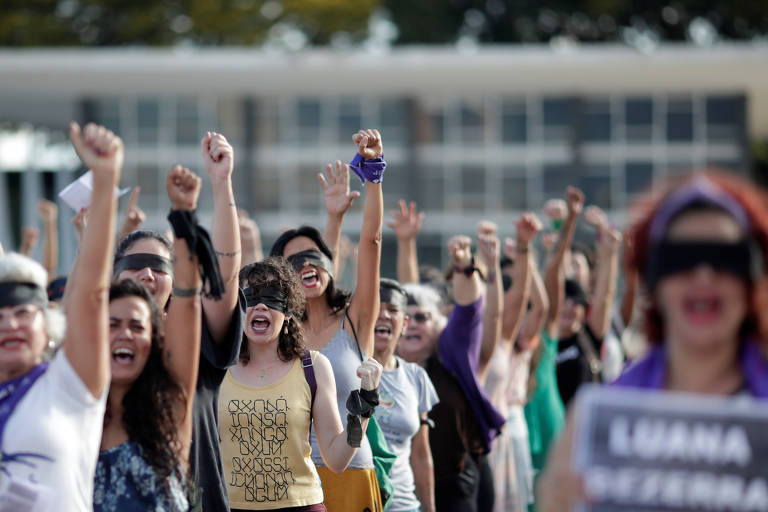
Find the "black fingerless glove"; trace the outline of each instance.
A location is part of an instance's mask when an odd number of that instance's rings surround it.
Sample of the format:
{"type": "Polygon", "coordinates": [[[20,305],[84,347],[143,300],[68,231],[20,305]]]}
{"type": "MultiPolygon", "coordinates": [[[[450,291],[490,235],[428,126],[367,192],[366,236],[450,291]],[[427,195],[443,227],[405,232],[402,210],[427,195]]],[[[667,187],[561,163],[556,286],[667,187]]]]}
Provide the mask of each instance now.
{"type": "Polygon", "coordinates": [[[361,446],[363,432],[361,418],[370,418],[379,402],[379,398],[378,389],[370,390],[352,390],[346,404],[348,412],[347,419],[347,441],[350,446],[357,448],[361,446]]]}

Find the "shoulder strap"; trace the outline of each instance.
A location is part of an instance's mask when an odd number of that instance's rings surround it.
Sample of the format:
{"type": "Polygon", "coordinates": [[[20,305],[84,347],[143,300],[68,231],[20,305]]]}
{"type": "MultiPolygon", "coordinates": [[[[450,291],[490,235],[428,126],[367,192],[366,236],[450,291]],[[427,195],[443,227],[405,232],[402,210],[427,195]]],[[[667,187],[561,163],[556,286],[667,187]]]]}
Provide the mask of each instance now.
{"type": "Polygon", "coordinates": [[[306,349],[301,359],[301,363],[304,371],[305,378],[309,386],[311,394],[310,417],[310,421],[312,416],[312,411],[315,399],[317,388],[317,383],[313,363],[311,356],[310,350],[306,349]]]}
{"type": "MultiPolygon", "coordinates": [[[[358,352],[361,362],[365,361],[365,359],[360,348],[359,343],[354,324],[348,312],[349,308],[345,308],[345,317],[349,320],[349,325],[352,330],[358,352]]],[[[343,318],[342,320],[342,327],[343,325],[343,318]]]]}

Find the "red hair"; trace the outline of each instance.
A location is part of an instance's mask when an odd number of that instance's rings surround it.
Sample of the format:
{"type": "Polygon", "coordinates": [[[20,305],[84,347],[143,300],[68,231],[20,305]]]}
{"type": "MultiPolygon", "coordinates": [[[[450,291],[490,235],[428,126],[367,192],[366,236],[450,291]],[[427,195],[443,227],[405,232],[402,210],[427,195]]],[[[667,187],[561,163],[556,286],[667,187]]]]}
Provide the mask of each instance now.
{"type": "MultiPolygon", "coordinates": [[[[762,252],[764,269],[768,267],[768,196],[754,185],[734,175],[712,170],[707,170],[691,174],[686,178],[665,188],[662,194],[651,193],[640,199],[633,208],[633,216],[637,219],[630,229],[628,235],[632,250],[625,252],[626,268],[633,269],[643,276],[651,252],[650,229],[653,219],[668,196],[680,187],[695,178],[704,176],[712,183],[739,203],[746,213],[750,223],[750,236],[756,241],[762,252]]],[[[749,287],[749,305],[744,334],[758,339],[764,345],[768,338],[768,281],[764,272],[757,282],[751,283],[749,287]]],[[[645,312],[645,329],[648,341],[653,344],[659,344],[663,338],[663,320],[656,306],[654,297],[649,293],[649,305],[645,312]]]]}

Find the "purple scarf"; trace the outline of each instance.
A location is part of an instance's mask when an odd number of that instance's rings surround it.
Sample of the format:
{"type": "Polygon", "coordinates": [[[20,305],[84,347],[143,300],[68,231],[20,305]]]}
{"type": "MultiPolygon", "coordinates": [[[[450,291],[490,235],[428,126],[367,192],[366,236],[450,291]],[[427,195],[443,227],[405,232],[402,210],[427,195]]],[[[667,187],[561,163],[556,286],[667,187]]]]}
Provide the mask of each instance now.
{"type": "MultiPolygon", "coordinates": [[[[666,352],[663,345],[655,348],[644,358],[637,363],[629,367],[612,385],[620,387],[628,387],[663,390],[666,374],[666,352]]],[[[759,399],[768,399],[768,362],[757,345],[753,340],[748,340],[742,344],[740,356],[740,363],[746,386],[752,396],[759,399]]]]}
{"type": "Polygon", "coordinates": [[[6,425],[18,404],[32,386],[45,372],[48,368],[48,363],[41,363],[25,374],[0,384],[0,445],[2,442],[3,436],[6,425]]]}

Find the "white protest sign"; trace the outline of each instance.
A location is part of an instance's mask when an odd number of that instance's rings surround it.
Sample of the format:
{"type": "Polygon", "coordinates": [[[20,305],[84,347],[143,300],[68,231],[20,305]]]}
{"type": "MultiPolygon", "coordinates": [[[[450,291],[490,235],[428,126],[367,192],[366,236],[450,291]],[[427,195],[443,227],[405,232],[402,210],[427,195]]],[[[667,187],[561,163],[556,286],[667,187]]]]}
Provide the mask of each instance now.
{"type": "MultiPolygon", "coordinates": [[[[66,187],[59,193],[59,197],[68,205],[76,211],[78,211],[89,206],[91,202],[91,196],[93,189],[93,172],[89,170],[73,182],[66,187]]],[[[131,187],[121,189],[116,187],[116,193],[118,198],[127,193],[131,187]]]]}
{"type": "Polygon", "coordinates": [[[589,504],[578,507],[578,511],[601,512],[619,512],[768,511],[768,405],[745,396],[728,398],[604,387],[587,386],[577,398],[573,465],[582,476],[589,504]]]}

